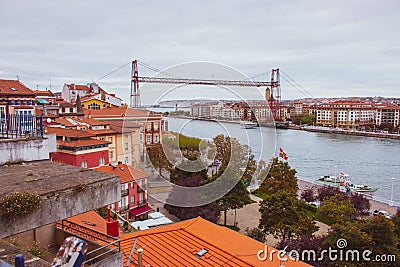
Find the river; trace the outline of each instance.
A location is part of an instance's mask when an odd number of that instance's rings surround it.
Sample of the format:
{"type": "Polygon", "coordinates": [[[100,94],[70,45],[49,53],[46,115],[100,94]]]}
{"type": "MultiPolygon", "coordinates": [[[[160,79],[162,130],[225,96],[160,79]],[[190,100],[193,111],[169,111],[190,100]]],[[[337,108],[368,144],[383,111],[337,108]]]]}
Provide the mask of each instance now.
{"type": "Polygon", "coordinates": [[[181,133],[185,135],[208,139],[212,138],[218,134],[224,134],[237,138],[242,144],[249,144],[257,160],[263,159],[268,162],[271,157],[278,155],[280,147],[287,153],[289,165],[297,170],[297,175],[299,179],[311,182],[323,175],[333,175],[340,172],[349,174],[354,184],[366,184],[372,187],[377,187],[378,191],[374,193],[374,199],[387,203],[391,200],[392,184],[392,177],[394,177],[393,189],[393,200],[396,205],[400,205],[400,140],[384,139],[368,137],[321,133],[284,129],[275,129],[263,127],[251,129],[244,129],[238,124],[172,118],[168,118],[169,130],[181,133]]]}

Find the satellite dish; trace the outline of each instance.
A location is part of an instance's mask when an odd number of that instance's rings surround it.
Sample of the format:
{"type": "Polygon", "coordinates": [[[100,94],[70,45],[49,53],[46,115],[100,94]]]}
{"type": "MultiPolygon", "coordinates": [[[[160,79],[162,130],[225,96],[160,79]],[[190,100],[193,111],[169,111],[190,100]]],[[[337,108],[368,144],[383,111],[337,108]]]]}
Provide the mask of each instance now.
{"type": "Polygon", "coordinates": [[[48,122],[46,123],[51,123],[52,120],[49,118],[48,117],[46,121],[48,122]]]}

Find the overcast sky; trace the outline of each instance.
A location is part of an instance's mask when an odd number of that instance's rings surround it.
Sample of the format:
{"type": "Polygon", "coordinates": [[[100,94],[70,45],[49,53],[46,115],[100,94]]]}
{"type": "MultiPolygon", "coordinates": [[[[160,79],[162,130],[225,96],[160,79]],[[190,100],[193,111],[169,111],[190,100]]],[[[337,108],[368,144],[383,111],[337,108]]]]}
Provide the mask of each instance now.
{"type": "MultiPolygon", "coordinates": [[[[51,78],[52,91],[60,91],[64,83],[86,83],[97,79],[135,59],[160,69],[187,62],[198,61],[215,62],[229,66],[250,77],[268,72],[277,66],[315,97],[366,96],[399,96],[400,80],[400,1],[370,0],[354,1],[189,1],[87,1],[16,1],[0,0],[0,78],[13,79],[18,75],[21,81],[33,89],[38,85],[42,89],[49,86],[51,78]]],[[[130,64],[97,82],[107,90],[128,99],[130,83],[130,64]]],[[[282,94],[284,99],[308,96],[294,88],[282,77],[282,94]]],[[[156,74],[140,68],[141,74],[153,75],[156,74]]],[[[266,80],[266,75],[258,77],[266,80]]]]}

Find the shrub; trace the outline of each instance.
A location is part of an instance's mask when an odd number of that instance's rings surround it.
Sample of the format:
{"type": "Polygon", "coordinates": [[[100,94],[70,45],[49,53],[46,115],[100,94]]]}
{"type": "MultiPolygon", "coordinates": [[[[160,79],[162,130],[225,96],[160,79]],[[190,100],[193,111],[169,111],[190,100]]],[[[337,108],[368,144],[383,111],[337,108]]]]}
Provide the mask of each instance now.
{"type": "Polygon", "coordinates": [[[40,196],[34,193],[30,192],[12,192],[2,198],[0,202],[0,215],[12,220],[15,220],[17,217],[26,215],[31,213],[38,208],[41,202],[40,196]]]}

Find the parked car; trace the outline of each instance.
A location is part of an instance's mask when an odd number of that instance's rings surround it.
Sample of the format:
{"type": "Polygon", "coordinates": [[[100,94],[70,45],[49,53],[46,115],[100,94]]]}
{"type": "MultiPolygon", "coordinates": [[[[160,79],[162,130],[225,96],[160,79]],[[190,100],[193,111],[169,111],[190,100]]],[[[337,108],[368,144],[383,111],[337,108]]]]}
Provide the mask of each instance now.
{"type": "Polygon", "coordinates": [[[391,218],[390,214],[386,211],[381,209],[376,209],[378,210],[374,210],[372,214],[373,214],[373,216],[381,215],[389,219],[391,218]]]}

